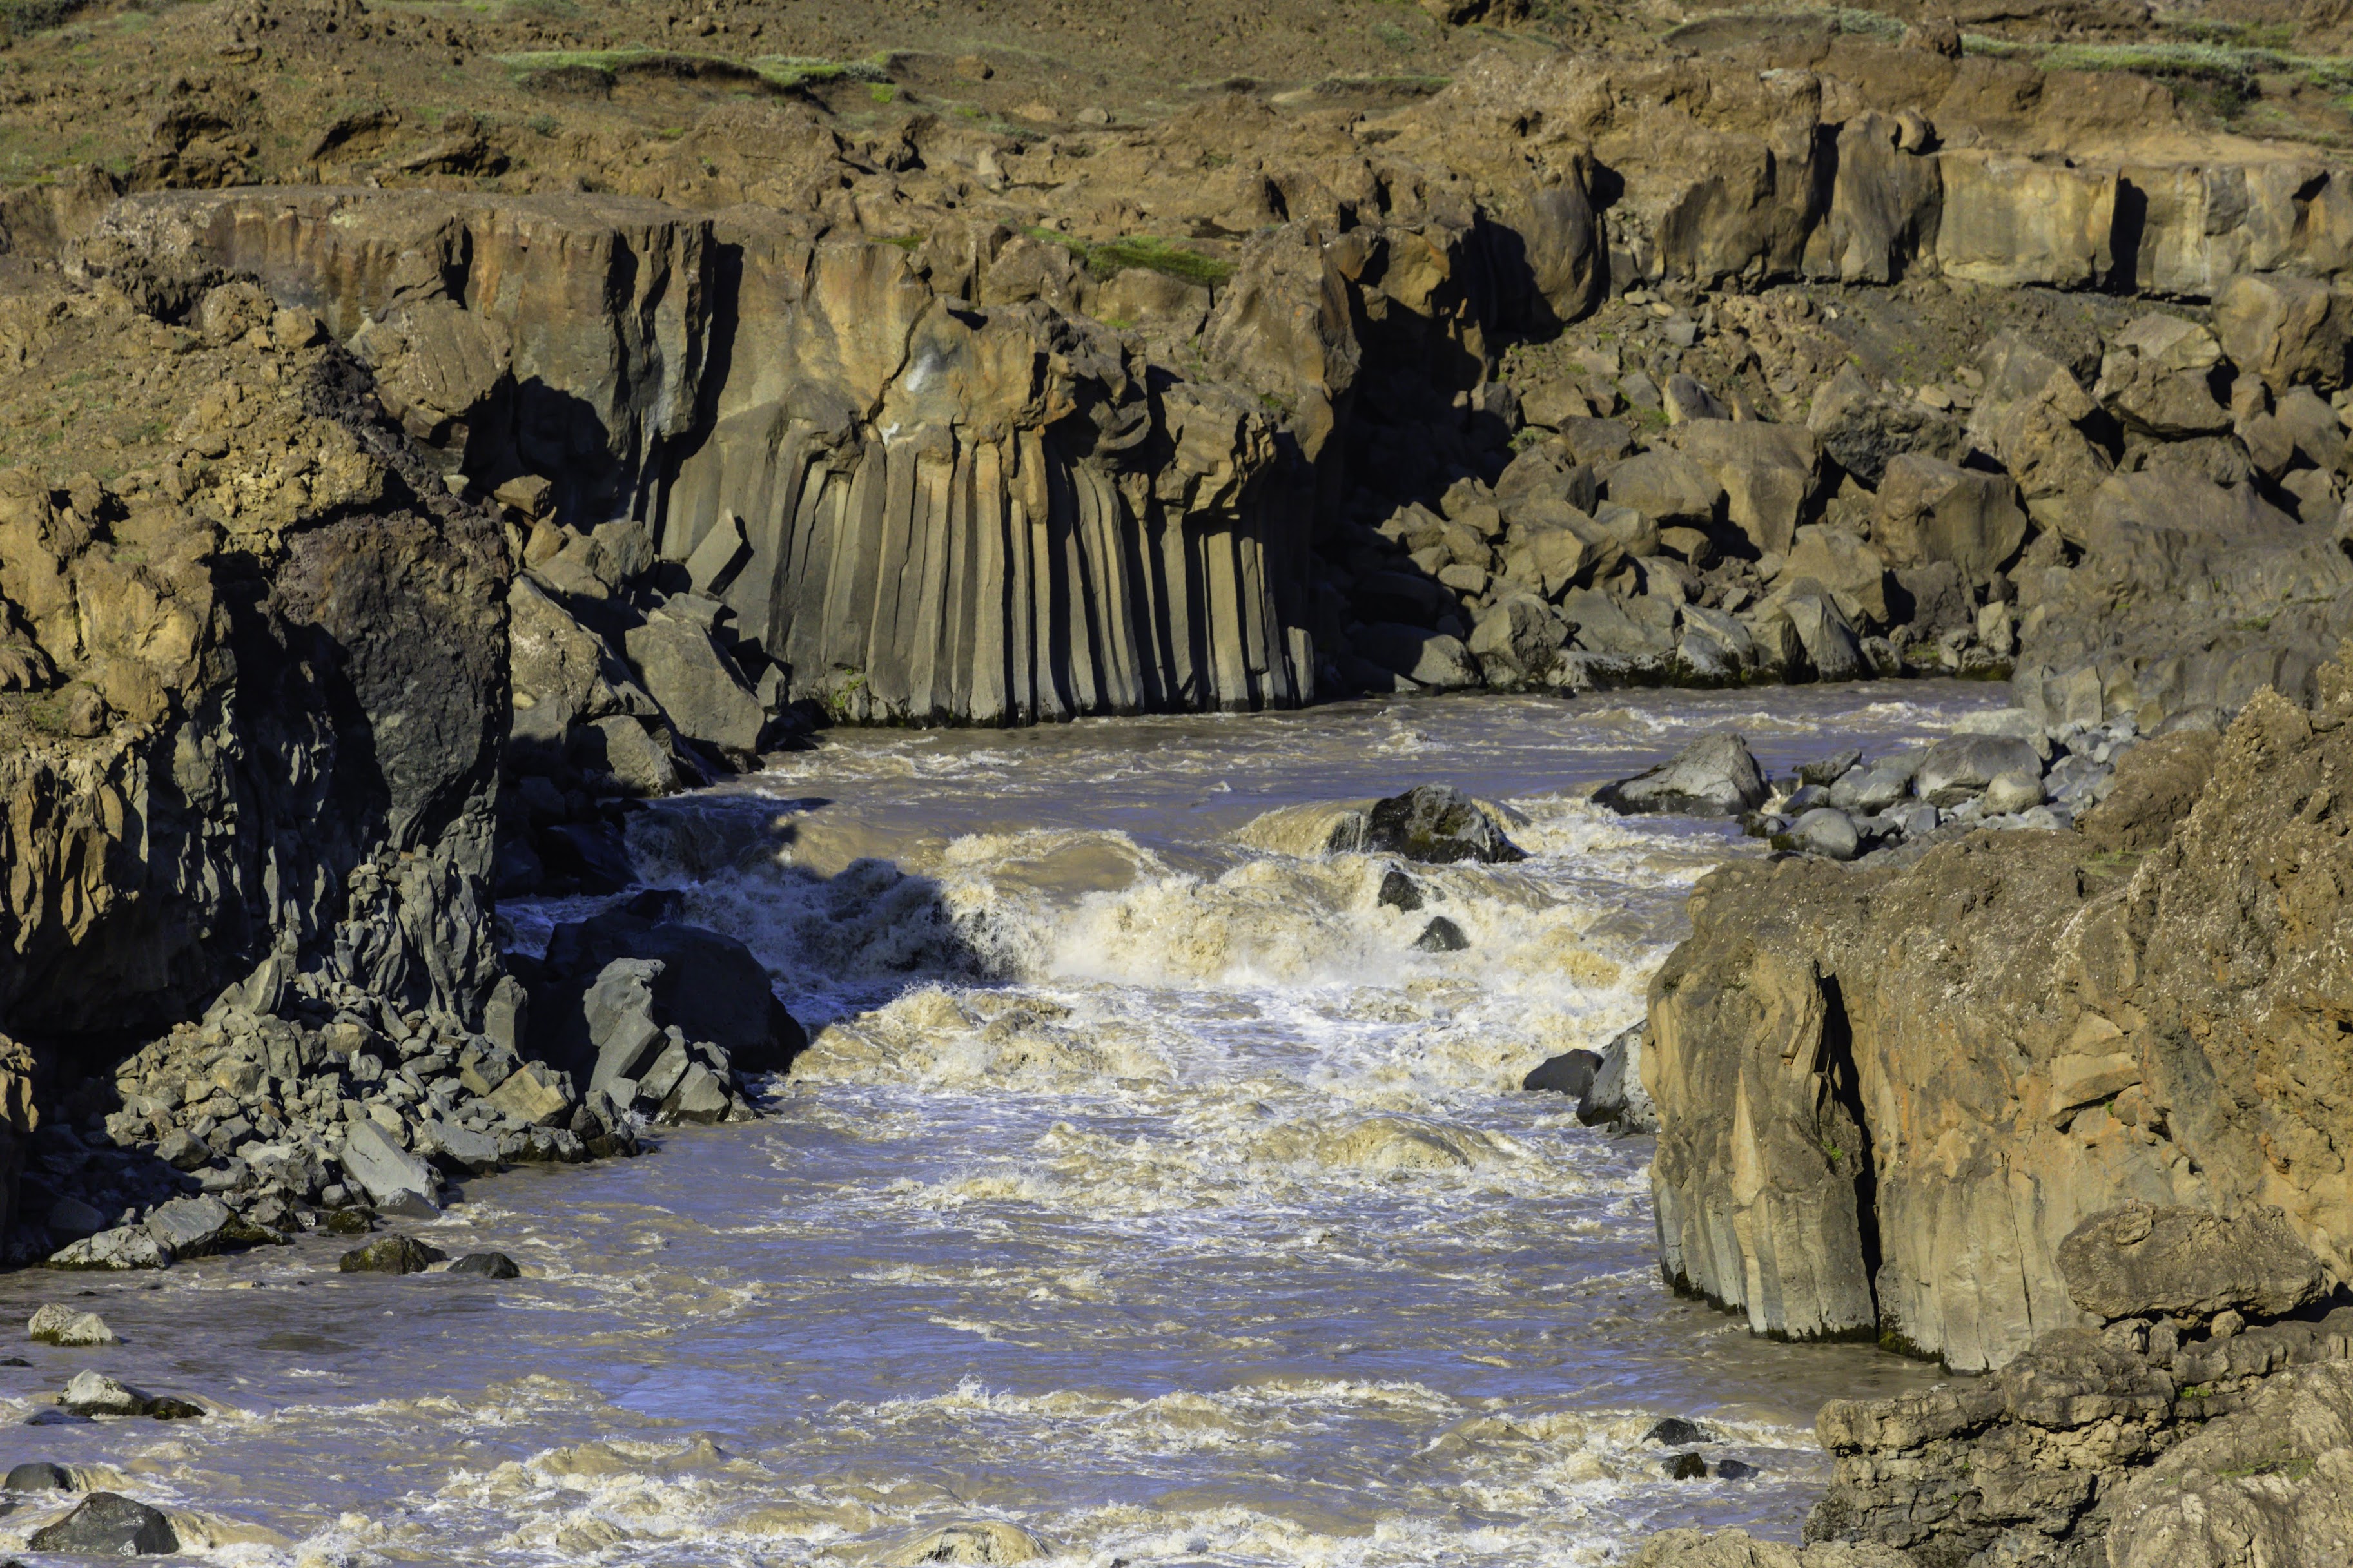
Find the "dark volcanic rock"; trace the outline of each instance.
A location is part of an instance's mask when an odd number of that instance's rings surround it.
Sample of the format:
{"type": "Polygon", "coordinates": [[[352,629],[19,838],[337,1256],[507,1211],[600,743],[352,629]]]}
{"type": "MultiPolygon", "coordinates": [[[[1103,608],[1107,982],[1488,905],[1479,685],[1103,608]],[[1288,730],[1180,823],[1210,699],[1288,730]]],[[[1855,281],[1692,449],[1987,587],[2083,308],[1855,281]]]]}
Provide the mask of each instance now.
{"type": "Polygon", "coordinates": [[[1388,853],[1422,863],[1443,864],[1465,861],[1508,864],[1526,858],[1478,803],[1450,785],[1419,785],[1399,795],[1377,801],[1365,817],[1360,842],[1346,846],[1371,853],[1388,853]]]}
{"type": "Polygon", "coordinates": [[[160,1510],[115,1492],[95,1492],[65,1518],[35,1532],[28,1544],[36,1551],[94,1556],[126,1556],[172,1553],[179,1550],[181,1542],[169,1520],[160,1510]]]}
{"type": "Polygon", "coordinates": [[[502,1252],[470,1253],[452,1263],[448,1272],[492,1279],[511,1279],[521,1277],[520,1268],[502,1252]]]}
{"type": "Polygon", "coordinates": [[[1547,1091],[1582,1098],[1589,1089],[1603,1060],[1601,1054],[1588,1050],[1577,1049],[1547,1059],[1525,1076],[1521,1087],[1524,1091],[1547,1091]]]}
{"type": "Polygon", "coordinates": [[[437,1249],[412,1237],[397,1234],[385,1236],[343,1255],[339,1262],[340,1272],[375,1272],[400,1275],[422,1272],[431,1264],[441,1260],[445,1255],[437,1249]]]}

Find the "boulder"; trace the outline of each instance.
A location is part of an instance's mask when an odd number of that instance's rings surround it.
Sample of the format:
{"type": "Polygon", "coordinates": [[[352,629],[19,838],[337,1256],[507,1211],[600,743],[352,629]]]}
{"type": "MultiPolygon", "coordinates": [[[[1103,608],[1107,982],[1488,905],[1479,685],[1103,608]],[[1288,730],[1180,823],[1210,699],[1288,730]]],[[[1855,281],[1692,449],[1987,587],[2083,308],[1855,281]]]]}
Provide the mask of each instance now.
{"type": "Polygon", "coordinates": [[[1588,1092],[1604,1059],[1599,1053],[1585,1049],[1577,1049],[1547,1059],[1525,1075],[1521,1085],[1522,1090],[1551,1092],[1581,1098],[1588,1092]]]}
{"type": "Polygon", "coordinates": [[[174,1256],[142,1226],[124,1226],[104,1231],[69,1245],[49,1256],[46,1266],[58,1269],[121,1270],[169,1268],[174,1256]]]}
{"type": "Polygon", "coordinates": [[[1378,800],[1366,815],[1356,847],[1366,853],[1391,854],[1419,863],[1442,864],[1469,861],[1493,864],[1516,862],[1526,858],[1480,804],[1449,785],[1418,785],[1399,795],[1378,800]]]}
{"type": "Polygon", "coordinates": [[[1354,637],[1354,645],[1361,657],[1420,686],[1443,689],[1458,689],[1481,684],[1479,667],[1459,637],[1398,623],[1378,623],[1362,627],[1354,637]]]}
{"type": "Polygon", "coordinates": [[[1655,1132],[1660,1128],[1657,1110],[1642,1081],[1642,1058],[1648,1038],[1648,1024],[1639,1023],[1619,1033],[1604,1048],[1592,1082],[1580,1098],[1577,1112],[1579,1122],[1588,1125],[1612,1125],[1624,1133],[1655,1132]]]}
{"type": "Polygon", "coordinates": [[[2344,384],[2347,356],[2346,310],[2325,281],[2284,274],[2241,272],[2217,294],[2212,309],[2213,331],[2223,351],[2241,371],[2257,376],[2276,394],[2298,384],[2312,384],[2327,392],[2344,384]]]}
{"type": "Polygon", "coordinates": [[[121,1342],[99,1314],[50,1302],[37,1310],[27,1323],[27,1335],[36,1341],[66,1347],[81,1347],[113,1344],[121,1342]]]}
{"type": "Polygon", "coordinates": [[[1915,792],[1924,799],[1943,807],[1981,795],[1995,778],[2006,773],[2023,773],[2041,778],[2041,759],[2033,744],[2013,737],[1958,735],[1935,744],[1923,758],[1914,781],[1915,792]]]}
{"type": "Polygon", "coordinates": [[[2212,379],[2222,360],[2222,348],[2212,333],[2195,322],[2166,314],[2137,317],[2114,338],[2105,354],[2094,396],[2128,428],[2168,441],[2226,433],[2232,426],[2231,412],[2216,396],[2212,379]]]}
{"type": "Polygon", "coordinates": [[[2026,811],[2043,804],[2046,797],[2042,781],[2035,773],[2010,771],[1996,775],[1989,784],[1982,795],[1983,808],[1987,816],[2006,816],[2026,811]]]}
{"type": "Polygon", "coordinates": [[[1413,944],[1417,950],[1429,952],[1449,952],[1467,950],[1471,944],[1467,937],[1456,921],[1445,916],[1436,916],[1430,921],[1413,944]]]}
{"type": "Polygon", "coordinates": [[[1758,612],[1759,618],[1776,614],[1788,622],[1815,677],[1825,681],[1852,680],[1866,673],[1859,635],[1832,594],[1810,578],[1796,578],[1785,583],[1758,612]]]}
{"type": "Polygon", "coordinates": [[[1702,737],[1671,759],[1636,775],[1605,785],[1595,793],[1595,801],[1624,815],[1658,812],[1727,816],[1756,808],[1769,794],[1764,776],[1742,736],[1727,731],[1702,737]]]}
{"type": "Polygon", "coordinates": [[[237,1226],[237,1216],[217,1197],[208,1194],[174,1198],[151,1210],[144,1223],[148,1233],[176,1258],[205,1257],[220,1249],[225,1242],[236,1239],[230,1233],[237,1226]]]}
{"type": "Polygon", "coordinates": [[[2103,1320],[2168,1314],[2210,1317],[2231,1310],[2259,1318],[2279,1318],[2317,1299],[2327,1291],[2326,1270],[2276,1207],[2255,1208],[2232,1218],[2205,1211],[2129,1203],[2091,1215],[2060,1241],[2058,1267],[2075,1305],[2103,1320]]]}
{"type": "Polygon", "coordinates": [[[1673,651],[1680,601],[1647,595],[1630,599],[1602,589],[1576,589],[1562,597],[1559,610],[1571,627],[1570,640],[1577,648],[1594,653],[1638,658],[1662,656],[1673,651]]]}
{"type": "Polygon", "coordinates": [[[76,1415],[125,1416],[144,1415],[152,1396],[88,1368],[75,1374],[60,1396],[59,1406],[76,1415]]]}
{"type": "Polygon", "coordinates": [[[1789,847],[1800,852],[1819,855],[1834,861],[1852,861],[1862,851],[1862,840],[1854,823],[1846,814],[1831,806],[1821,806],[1803,812],[1791,824],[1786,836],[1789,847]]]}
{"type": "Polygon", "coordinates": [[[1890,563],[1901,567],[1950,562],[1968,583],[1985,582],[2017,553],[2028,531],[2028,518],[2019,500],[2016,486],[2008,476],[1967,469],[1923,455],[1905,455],[1890,461],[1878,494],[1873,542],[1883,550],[1890,563]]]}
{"type": "Polygon", "coordinates": [[[1805,427],[1820,443],[1824,455],[1866,487],[1878,489],[1892,460],[1914,453],[1939,459],[1957,458],[1967,447],[1964,423],[1947,411],[1933,410],[1911,397],[1888,395],[1875,388],[1850,363],[1816,391],[1810,403],[1805,427]]]}
{"type": "Polygon", "coordinates": [[[972,1520],[944,1525],[913,1536],[887,1552],[880,1560],[882,1568],[915,1568],[927,1564],[1008,1564],[1031,1561],[1046,1555],[1046,1548],[1037,1538],[1018,1526],[1002,1520],[972,1520]]]}
{"type": "Polygon", "coordinates": [[[116,1557],[174,1553],[182,1544],[168,1517],[156,1509],[114,1492],[94,1492],[66,1517],[34,1532],[27,1542],[34,1551],[87,1556],[116,1557]]]}
{"type": "Polygon", "coordinates": [[[1541,677],[1551,666],[1564,640],[1564,625],[1543,602],[1528,595],[1514,595],[1502,598],[1480,613],[1468,644],[1489,687],[1504,687],[1522,684],[1541,677]]]}
{"type": "Polygon", "coordinates": [[[719,647],[707,625],[690,614],[656,609],[642,626],[629,629],[624,637],[628,660],[679,733],[739,759],[755,755],[766,715],[757,696],[733,660],[719,647]]]}
{"type": "Polygon", "coordinates": [[[2076,819],[2076,828],[2096,852],[2137,853],[2157,847],[2171,836],[2210,779],[2220,745],[2219,736],[2211,731],[2185,730],[2144,739],[2119,756],[2107,794],[2076,819]]]}
{"type": "Polygon", "coordinates": [[[1679,612],[1680,630],[1677,651],[1684,679],[1698,683],[1734,684],[1760,664],[1761,655],[1753,635],[1736,617],[1723,611],[1688,604],[1679,612]]]}
{"type": "Polygon", "coordinates": [[[1386,870],[1377,894],[1377,906],[1395,909],[1402,912],[1413,912],[1423,908],[1426,901],[1422,889],[1412,878],[1399,868],[1392,867],[1386,870]]]}
{"type": "Polygon", "coordinates": [[[530,1023],[538,1053],[587,1076],[589,1089],[608,1089],[616,1079],[638,1076],[662,1030],[675,1026],[689,1039],[716,1044],[743,1072],[783,1071],[807,1044],[807,1034],[775,996],[767,973],[749,948],[734,937],[670,918],[668,903],[650,895],[581,921],[559,925],[550,938],[543,974],[533,994],[530,1023]]]}
{"type": "Polygon", "coordinates": [[[442,1169],[455,1174],[484,1174],[496,1171],[501,1165],[495,1140],[487,1133],[459,1123],[432,1117],[418,1125],[416,1141],[416,1152],[442,1169]]]}
{"type": "Polygon", "coordinates": [[[1811,579],[1831,591],[1849,618],[1883,626],[1894,620],[1889,605],[1887,562],[1878,550],[1850,530],[1824,523],[1799,527],[1777,580],[1811,579]]]}
{"type": "Polygon", "coordinates": [[[351,1124],[339,1158],[349,1182],[365,1194],[379,1212],[421,1217],[439,1212],[439,1181],[427,1161],[402,1148],[374,1121],[364,1121],[351,1124]]]}
{"type": "Polygon", "coordinates": [[[1610,501],[1628,508],[1654,523],[1686,522],[1704,527],[1714,520],[1724,493],[1724,486],[1702,465],[1682,452],[1662,449],[1640,454],[1617,464],[1608,474],[1606,488],[1610,501]]]}
{"type": "Polygon", "coordinates": [[[1799,524],[1822,481],[1820,446],[1805,426],[1753,421],[1694,420],[1682,426],[1682,450],[1720,488],[1725,499],[1725,514],[1760,553],[1789,551],[1799,524]]]}
{"type": "Polygon", "coordinates": [[[502,1081],[485,1100],[496,1110],[533,1126],[553,1128],[567,1123],[576,1101],[568,1074],[535,1061],[527,1063],[502,1081]]]}
{"type": "Polygon", "coordinates": [[[46,1461],[31,1461],[14,1465],[0,1480],[0,1490],[25,1492],[47,1490],[72,1491],[80,1489],[72,1473],[63,1466],[46,1461]]]}
{"type": "Polygon", "coordinates": [[[389,1234],[342,1255],[337,1268],[343,1273],[366,1272],[404,1275],[424,1272],[432,1263],[443,1260],[445,1253],[406,1235],[389,1234]]]}
{"type": "Polygon", "coordinates": [[[509,1279],[521,1278],[521,1270],[512,1258],[500,1252],[480,1252],[463,1256],[451,1264],[448,1273],[493,1279],[509,1279]]]}

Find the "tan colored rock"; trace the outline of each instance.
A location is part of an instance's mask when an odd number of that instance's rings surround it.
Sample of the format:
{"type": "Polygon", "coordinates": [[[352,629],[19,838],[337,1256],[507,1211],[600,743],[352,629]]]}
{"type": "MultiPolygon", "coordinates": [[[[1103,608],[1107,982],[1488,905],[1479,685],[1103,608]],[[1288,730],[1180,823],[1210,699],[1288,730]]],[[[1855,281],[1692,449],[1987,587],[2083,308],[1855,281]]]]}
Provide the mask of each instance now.
{"type": "Polygon", "coordinates": [[[1964,468],[1923,455],[1908,454],[1891,460],[1878,492],[1873,539],[1895,566],[1915,566],[1942,561],[1953,563],[1968,582],[1983,582],[2007,563],[2024,542],[2029,521],[2018,501],[2016,486],[2007,476],[1964,468]]]}
{"type": "Polygon", "coordinates": [[[2300,383],[2310,383],[2327,392],[2345,384],[2348,334],[2344,310],[2326,282],[2282,274],[2242,274],[2232,279],[2213,301],[2213,331],[2232,361],[2243,371],[2258,377],[2276,394],[2300,383]]]}
{"type": "Polygon", "coordinates": [[[1816,438],[1804,426],[1752,421],[1692,420],[1681,427],[1681,452],[1704,471],[1725,494],[1725,516],[1762,552],[1787,552],[1791,548],[1799,523],[1821,484],[1821,457],[1816,438]]]}
{"type": "Polygon", "coordinates": [[[1776,583],[1810,578],[1832,593],[1852,619],[1865,619],[1883,627],[1892,620],[1887,596],[1888,571],[1885,558],[1873,546],[1850,531],[1828,525],[1815,524],[1798,528],[1776,583]]]}
{"type": "Polygon", "coordinates": [[[1972,283],[2003,286],[2046,284],[2063,288],[2090,288],[2105,281],[2116,263],[2112,248],[2117,191],[2116,172],[2070,167],[1978,150],[1950,150],[1937,157],[1943,187],[1941,218],[1936,235],[1936,257],[1946,275],[1972,283]]]}

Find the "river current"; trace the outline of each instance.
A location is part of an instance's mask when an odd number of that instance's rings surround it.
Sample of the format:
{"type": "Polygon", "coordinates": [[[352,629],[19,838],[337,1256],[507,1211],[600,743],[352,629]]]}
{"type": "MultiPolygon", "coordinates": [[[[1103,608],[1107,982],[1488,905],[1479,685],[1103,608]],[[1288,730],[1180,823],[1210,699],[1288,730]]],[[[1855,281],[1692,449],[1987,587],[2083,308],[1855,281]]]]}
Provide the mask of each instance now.
{"type": "MultiPolygon", "coordinates": [[[[340,1276],[328,1236],[140,1278],[0,1275],[0,1306],[19,1322],[45,1300],[99,1309],[127,1342],[101,1350],[0,1346],[0,1465],[47,1458],[175,1512],[195,1555],[228,1563],[849,1564],[1016,1559],[1035,1547],[1058,1564],[1536,1567],[1618,1561],[1651,1529],[1736,1522],[1790,1540],[1828,1470],[1810,1427],[1823,1398],[1924,1387],[1934,1371],[1858,1346],[1773,1344],[1658,1280],[1646,1173],[1651,1142],[1580,1127],[1566,1099],[1516,1090],[1530,1067],[1634,1022],[1698,876],[1762,848],[1725,824],[1614,817],[1583,797],[1719,725],[1739,728],[1772,770],[1853,744],[1877,753],[1937,735],[1999,689],[1926,682],[1728,693],[1357,702],[1292,714],[1092,721],[1024,731],[839,731],[768,772],[641,813],[631,837],[649,880],[685,891],[690,917],[750,942],[816,1040],[755,1123],[662,1132],[649,1157],[474,1180],[441,1219],[402,1226],[448,1252],[503,1249],[527,1278],[340,1276]],[[1388,858],[1321,852],[1336,808],[1426,781],[1453,784],[1496,805],[1530,858],[1517,866],[1415,868],[1430,903],[1411,915],[1376,901],[1388,858]],[[208,1406],[203,1421],[22,1426],[82,1365],[208,1406]],[[1650,1428],[1669,1415],[1701,1422],[1705,1458],[1756,1466],[1750,1479],[1669,1480],[1650,1428]],[[1412,942],[1434,914],[1455,921],[1470,947],[1426,953],[1412,942]]],[[[591,903],[509,909],[520,947],[591,903]]],[[[19,1550],[61,1499],[0,1514],[0,1550],[19,1550]]]]}

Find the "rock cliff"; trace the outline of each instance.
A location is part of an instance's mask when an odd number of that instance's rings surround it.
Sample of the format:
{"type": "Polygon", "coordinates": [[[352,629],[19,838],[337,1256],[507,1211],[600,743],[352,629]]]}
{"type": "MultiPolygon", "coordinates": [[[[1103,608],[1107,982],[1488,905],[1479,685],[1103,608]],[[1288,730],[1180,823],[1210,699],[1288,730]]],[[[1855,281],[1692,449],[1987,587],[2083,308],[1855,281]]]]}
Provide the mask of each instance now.
{"type": "Polygon", "coordinates": [[[2221,739],[2185,733],[2125,753],[2114,792],[2070,833],[1982,835],[1935,848],[1900,870],[1844,869],[1810,858],[1718,871],[1694,894],[1694,931],[1653,981],[1644,1075],[1663,1122],[1653,1177],[1663,1268],[1675,1283],[1745,1310],[1756,1330],[1795,1337],[1871,1335],[1972,1371],[2009,1363],[2045,1331],[2090,1322],[2063,1281],[2061,1243],[2085,1217],[2131,1200],[2233,1215],[2273,1205],[2337,1280],[2348,1277],[2353,1195],[2337,1148],[2352,1062],[2340,1032],[2353,852],[2340,808],[2353,670],[2324,666],[2314,710],[2261,691],[2221,739]]]}

